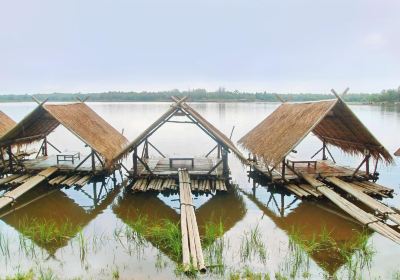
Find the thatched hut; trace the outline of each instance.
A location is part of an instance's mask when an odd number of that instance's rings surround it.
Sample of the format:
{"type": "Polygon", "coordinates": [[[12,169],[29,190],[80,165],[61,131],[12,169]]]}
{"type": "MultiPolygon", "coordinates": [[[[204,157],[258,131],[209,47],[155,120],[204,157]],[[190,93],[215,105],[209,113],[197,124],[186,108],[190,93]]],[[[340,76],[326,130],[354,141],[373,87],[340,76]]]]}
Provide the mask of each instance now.
{"type": "Polygon", "coordinates": [[[313,102],[297,103],[284,103],[251,131],[238,141],[255,156],[251,166],[257,174],[264,176],[278,187],[283,187],[299,197],[327,198],[336,205],[359,222],[400,244],[400,234],[385,223],[379,220],[379,215],[387,215],[388,219],[400,226],[400,216],[391,209],[370,196],[387,197],[391,196],[393,190],[375,183],[378,178],[377,166],[379,159],[390,165],[393,161],[392,156],[362,123],[340,97],[334,92],[338,99],[313,102]],[[309,159],[297,159],[288,157],[306,136],[312,133],[322,141],[322,147],[309,159]],[[329,150],[328,145],[336,147],[345,153],[352,155],[357,155],[363,158],[357,168],[338,165],[329,150]],[[373,212],[367,212],[347,199],[354,198],[373,212]],[[375,166],[373,171],[370,170],[370,158],[375,159],[375,166]],[[322,160],[312,160],[318,153],[322,153],[322,160]],[[365,170],[359,170],[365,164],[365,170]],[[340,194],[346,194],[345,198],[340,194]]]}
{"type": "Polygon", "coordinates": [[[231,151],[243,161],[247,160],[241,153],[230,139],[202,116],[188,104],[185,102],[187,97],[180,99],[173,97],[171,98],[176,102],[171,105],[169,109],[136,138],[132,141],[116,155],[116,160],[124,157],[133,152],[133,169],[128,172],[134,177],[149,175],[153,177],[161,176],[177,176],[177,168],[172,167],[175,161],[182,161],[191,162],[190,166],[183,166],[189,168],[189,173],[192,174],[211,176],[216,175],[224,178],[228,178],[229,174],[227,158],[231,151]],[[168,122],[179,123],[188,123],[193,124],[200,128],[203,132],[216,142],[216,146],[206,154],[204,158],[193,158],[189,157],[181,158],[168,158],[161,152],[149,141],[149,137],[161,127],[168,122]],[[149,158],[149,147],[153,148],[162,157],[157,159],[149,158]],[[186,117],[187,121],[177,120],[171,120],[175,117],[186,117]],[[138,153],[138,147],[143,144],[142,157],[138,153]],[[212,159],[209,157],[215,150],[218,156],[212,159]]]}
{"type": "Polygon", "coordinates": [[[396,156],[400,156],[400,148],[393,154],[396,156]]]}
{"type": "Polygon", "coordinates": [[[275,168],[284,162],[286,157],[299,145],[306,136],[312,133],[318,137],[322,143],[322,148],[317,151],[322,153],[322,160],[328,159],[328,154],[333,158],[327,146],[330,145],[337,147],[345,153],[352,155],[359,155],[363,157],[362,163],[366,165],[367,173],[369,173],[369,161],[372,156],[376,161],[381,160],[387,163],[392,163],[393,159],[391,155],[342,100],[338,99],[313,102],[293,103],[284,103],[270,115],[238,141],[240,144],[254,155],[261,159],[270,170],[275,168]]]}
{"type": "Polygon", "coordinates": [[[0,111],[0,137],[2,136],[13,127],[15,126],[16,122],[7,115],[4,112],[0,111]]]}
{"type": "MultiPolygon", "coordinates": [[[[59,125],[63,126],[84,143],[91,148],[91,153],[81,161],[79,155],[77,163],[67,165],[74,169],[83,165],[87,160],[92,159],[90,168],[92,171],[103,170],[109,170],[114,167],[115,159],[121,149],[123,149],[128,143],[127,139],[83,102],[63,104],[46,104],[42,103],[10,130],[0,137],[0,148],[7,148],[9,153],[12,153],[12,147],[24,145],[42,141],[37,157],[41,153],[44,159],[48,160],[48,164],[54,165],[54,159],[51,163],[47,153],[48,144],[60,152],[56,147],[47,140],[47,136],[55,130],[59,125]]],[[[73,163],[75,155],[66,155],[65,159],[71,159],[73,163]]],[[[21,164],[19,163],[10,161],[11,169],[13,164],[21,164]]],[[[68,166],[64,163],[64,167],[68,166]]]]}

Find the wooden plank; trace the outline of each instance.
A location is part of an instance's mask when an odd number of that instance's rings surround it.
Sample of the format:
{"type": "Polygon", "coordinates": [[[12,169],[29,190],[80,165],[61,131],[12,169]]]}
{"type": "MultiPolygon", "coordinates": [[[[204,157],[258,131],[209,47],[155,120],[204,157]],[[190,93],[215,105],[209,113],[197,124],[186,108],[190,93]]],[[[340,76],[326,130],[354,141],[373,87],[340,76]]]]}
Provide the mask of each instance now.
{"type": "Polygon", "coordinates": [[[372,229],[395,242],[400,244],[400,233],[394,230],[387,225],[383,223],[378,219],[374,216],[366,212],[342,197],[327,186],[323,183],[316,179],[312,176],[307,174],[302,174],[303,178],[312,186],[326,197],[332,202],[352,217],[372,229]]]}
{"type": "Polygon", "coordinates": [[[307,184],[299,184],[298,186],[305,191],[309,193],[315,197],[319,198],[319,197],[323,196],[322,193],[321,193],[317,191],[311,186],[307,184]]]}
{"type": "Polygon", "coordinates": [[[396,213],[393,209],[383,204],[366,194],[360,191],[355,188],[350,184],[335,177],[329,177],[325,179],[331,183],[348,193],[361,202],[373,210],[378,212],[381,214],[386,216],[392,221],[398,225],[400,225],[400,215],[396,213]]]}
{"type": "Polygon", "coordinates": [[[23,175],[20,174],[14,174],[7,177],[3,177],[5,178],[0,179],[0,185],[6,184],[7,183],[18,178],[19,177],[23,175]]]}
{"type": "Polygon", "coordinates": [[[21,183],[22,181],[32,176],[30,175],[32,174],[25,174],[7,183],[13,185],[21,183]]]}
{"type": "Polygon", "coordinates": [[[310,194],[304,192],[302,189],[297,186],[293,184],[288,184],[283,186],[285,187],[285,188],[297,196],[301,198],[306,197],[310,194]]]}
{"type": "Polygon", "coordinates": [[[50,167],[36,175],[31,178],[31,179],[24,183],[20,186],[12,190],[7,192],[0,197],[0,209],[1,209],[10,204],[14,201],[19,197],[44,181],[58,170],[58,168],[54,167],[50,167]]]}

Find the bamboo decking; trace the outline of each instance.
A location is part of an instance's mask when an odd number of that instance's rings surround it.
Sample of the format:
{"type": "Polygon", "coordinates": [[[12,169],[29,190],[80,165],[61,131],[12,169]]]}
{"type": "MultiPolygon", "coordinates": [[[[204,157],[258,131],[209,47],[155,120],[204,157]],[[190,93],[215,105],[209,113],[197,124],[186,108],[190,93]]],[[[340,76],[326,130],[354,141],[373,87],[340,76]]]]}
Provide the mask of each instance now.
{"type": "MultiPolygon", "coordinates": [[[[162,178],[151,179],[144,178],[136,180],[132,187],[132,191],[136,192],[159,191],[157,192],[170,191],[174,192],[178,190],[178,186],[175,179],[169,178],[164,179],[162,178]]],[[[227,191],[227,188],[224,180],[218,179],[193,179],[190,184],[192,192],[197,192],[204,193],[222,191],[222,192],[227,191]]]]}

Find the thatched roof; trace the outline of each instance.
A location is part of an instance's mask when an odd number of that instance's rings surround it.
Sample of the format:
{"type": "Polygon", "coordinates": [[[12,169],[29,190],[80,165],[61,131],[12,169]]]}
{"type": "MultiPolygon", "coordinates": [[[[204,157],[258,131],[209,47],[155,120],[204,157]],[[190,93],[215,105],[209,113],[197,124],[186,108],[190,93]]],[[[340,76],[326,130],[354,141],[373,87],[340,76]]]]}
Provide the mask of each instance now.
{"type": "Polygon", "coordinates": [[[244,147],[254,154],[262,158],[269,166],[276,166],[311,132],[319,138],[327,143],[337,147],[346,153],[353,154],[364,154],[365,149],[370,150],[371,155],[376,159],[380,158],[384,159],[387,163],[391,163],[393,159],[390,154],[362,123],[345,103],[339,99],[314,102],[296,103],[284,103],[270,115],[238,141],[244,147]]]}
{"type": "Polygon", "coordinates": [[[393,154],[396,156],[400,156],[400,148],[393,154]]]}
{"type": "Polygon", "coordinates": [[[12,144],[28,144],[40,140],[49,134],[61,124],[105,159],[107,165],[111,164],[114,160],[116,154],[128,144],[128,140],[120,133],[103,119],[88,106],[82,102],[77,103],[65,104],[41,104],[21,121],[12,129],[0,138],[0,146],[12,144]]]}
{"type": "Polygon", "coordinates": [[[2,136],[16,124],[17,123],[13,120],[7,115],[4,112],[0,111],[0,136],[2,136]]]}
{"type": "Polygon", "coordinates": [[[117,158],[120,158],[131,152],[134,148],[138,146],[148,137],[153,133],[167,121],[172,116],[177,113],[182,113],[186,115],[189,119],[193,120],[208,134],[216,141],[226,149],[231,151],[243,161],[248,161],[237,148],[233,142],[225,135],[203,117],[195,110],[191,106],[184,102],[186,99],[186,97],[180,100],[174,97],[172,98],[175,102],[171,107],[134,140],[122,150],[120,152],[117,158]]]}

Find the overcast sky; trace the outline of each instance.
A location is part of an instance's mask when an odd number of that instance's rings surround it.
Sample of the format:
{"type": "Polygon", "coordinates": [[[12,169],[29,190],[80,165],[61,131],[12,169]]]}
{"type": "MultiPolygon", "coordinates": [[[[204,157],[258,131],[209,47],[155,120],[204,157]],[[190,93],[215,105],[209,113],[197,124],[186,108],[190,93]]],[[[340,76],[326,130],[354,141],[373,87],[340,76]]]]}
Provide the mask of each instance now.
{"type": "Polygon", "coordinates": [[[95,92],[114,90],[156,90],[202,88],[213,90],[219,87],[249,91],[304,92],[328,92],[331,87],[341,90],[349,86],[352,92],[371,92],[389,88],[397,88],[400,84],[400,0],[370,0],[294,1],[275,0],[271,1],[263,0],[197,0],[145,0],[141,1],[123,0],[40,0],[36,1],[0,0],[0,93],[95,92]]]}

